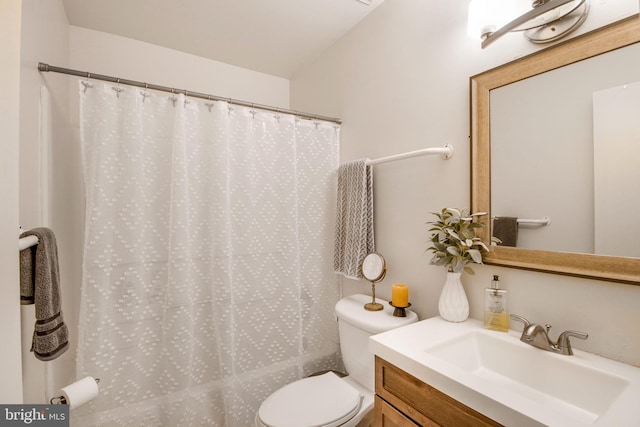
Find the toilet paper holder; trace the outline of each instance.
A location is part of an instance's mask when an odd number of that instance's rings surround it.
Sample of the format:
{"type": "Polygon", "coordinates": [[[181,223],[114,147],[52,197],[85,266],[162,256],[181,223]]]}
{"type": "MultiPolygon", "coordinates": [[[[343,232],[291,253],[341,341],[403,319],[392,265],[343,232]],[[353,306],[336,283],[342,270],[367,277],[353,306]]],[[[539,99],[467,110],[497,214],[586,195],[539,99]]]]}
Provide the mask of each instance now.
{"type": "MultiPolygon", "coordinates": [[[[51,397],[50,402],[52,404],[67,404],[66,398],[63,396],[57,396],[52,398],[51,397]]],[[[99,384],[100,380],[100,378],[95,378],[96,385],[97,384],[99,384]]]]}

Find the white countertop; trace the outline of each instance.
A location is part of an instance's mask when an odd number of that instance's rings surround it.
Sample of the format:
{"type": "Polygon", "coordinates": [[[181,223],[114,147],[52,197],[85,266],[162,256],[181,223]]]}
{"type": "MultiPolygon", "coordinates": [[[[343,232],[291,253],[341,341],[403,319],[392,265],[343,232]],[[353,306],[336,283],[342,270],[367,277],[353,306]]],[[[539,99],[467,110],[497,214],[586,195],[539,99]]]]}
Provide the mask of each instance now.
{"type": "MultiPolygon", "coordinates": [[[[573,356],[566,356],[538,349],[519,341],[520,332],[512,331],[505,333],[483,329],[482,322],[472,319],[456,324],[436,317],[372,336],[369,341],[369,347],[371,352],[457,400],[504,425],[521,427],[536,426],[569,427],[599,426],[640,427],[640,368],[635,367],[577,350],[573,356]],[[585,410],[563,410],[567,405],[554,405],[554,401],[540,393],[526,393],[525,387],[514,388],[507,377],[504,382],[496,375],[487,375],[480,369],[464,369],[437,353],[437,349],[458,338],[462,339],[469,334],[478,334],[501,348],[514,349],[514,357],[525,355],[535,377],[536,368],[550,366],[567,366],[577,372],[593,373],[611,378],[616,388],[616,396],[610,397],[611,403],[599,414],[582,416],[579,412],[585,410]]],[[[557,381],[571,381],[570,374],[565,379],[561,368],[559,374],[554,377],[557,381]]],[[[601,389],[577,391],[590,394],[592,401],[601,389]]],[[[504,363],[509,364],[510,357],[506,355],[504,363]]]]}

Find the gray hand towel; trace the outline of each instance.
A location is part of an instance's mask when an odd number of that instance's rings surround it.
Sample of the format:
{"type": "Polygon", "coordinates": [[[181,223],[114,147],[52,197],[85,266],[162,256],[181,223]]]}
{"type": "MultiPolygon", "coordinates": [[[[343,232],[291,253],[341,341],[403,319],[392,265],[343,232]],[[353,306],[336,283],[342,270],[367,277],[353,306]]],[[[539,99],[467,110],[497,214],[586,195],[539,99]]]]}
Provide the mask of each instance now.
{"type": "Polygon", "coordinates": [[[58,259],[56,239],[54,234],[49,228],[37,228],[23,233],[20,237],[24,237],[32,235],[37,237],[39,241],[37,245],[21,251],[20,256],[20,270],[21,304],[35,303],[35,311],[36,319],[31,350],[39,360],[54,360],[69,348],[68,335],[68,329],[62,318],[58,259]]]}
{"type": "Polygon", "coordinates": [[[356,279],[362,278],[361,265],[366,255],[375,251],[374,238],[373,207],[373,186],[372,167],[368,166],[365,158],[344,164],[339,167],[338,176],[336,226],[334,256],[334,272],[356,279]]]}
{"type": "MultiPolygon", "coordinates": [[[[34,275],[35,259],[36,247],[30,247],[20,251],[19,258],[20,256],[20,287],[21,305],[27,305],[34,304],[34,287],[35,281],[34,275]]],[[[22,233],[20,237],[25,237],[26,233],[22,233]]]]}
{"type": "Polygon", "coordinates": [[[517,218],[515,217],[496,217],[493,221],[493,237],[500,239],[499,245],[513,247],[517,246],[518,227],[517,218]]]}

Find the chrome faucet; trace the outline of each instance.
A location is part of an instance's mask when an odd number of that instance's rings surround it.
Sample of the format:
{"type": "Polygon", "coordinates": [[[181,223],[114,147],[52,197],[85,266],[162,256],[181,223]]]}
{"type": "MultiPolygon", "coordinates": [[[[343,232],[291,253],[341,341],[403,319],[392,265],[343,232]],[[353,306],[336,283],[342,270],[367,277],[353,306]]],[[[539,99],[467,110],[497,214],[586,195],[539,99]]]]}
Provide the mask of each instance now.
{"type": "Polygon", "coordinates": [[[524,326],[520,340],[525,343],[544,350],[565,355],[573,355],[569,337],[574,337],[582,339],[588,339],[588,334],[576,331],[566,331],[560,334],[555,344],[549,337],[548,333],[552,326],[547,323],[544,327],[536,324],[533,324],[523,317],[517,315],[511,314],[511,319],[522,322],[524,326]]]}

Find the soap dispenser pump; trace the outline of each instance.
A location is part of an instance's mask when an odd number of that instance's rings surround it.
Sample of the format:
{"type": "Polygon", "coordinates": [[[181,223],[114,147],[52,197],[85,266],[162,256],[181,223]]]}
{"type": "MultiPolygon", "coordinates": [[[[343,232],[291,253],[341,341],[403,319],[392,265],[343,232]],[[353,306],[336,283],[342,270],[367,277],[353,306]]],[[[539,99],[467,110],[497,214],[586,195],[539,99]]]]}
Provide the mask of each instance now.
{"type": "Polygon", "coordinates": [[[509,315],[507,301],[507,290],[500,288],[498,275],[494,275],[491,284],[491,288],[485,288],[485,295],[484,328],[492,330],[506,332],[509,330],[509,315]]]}

